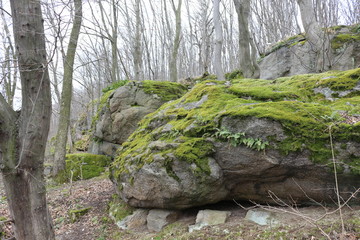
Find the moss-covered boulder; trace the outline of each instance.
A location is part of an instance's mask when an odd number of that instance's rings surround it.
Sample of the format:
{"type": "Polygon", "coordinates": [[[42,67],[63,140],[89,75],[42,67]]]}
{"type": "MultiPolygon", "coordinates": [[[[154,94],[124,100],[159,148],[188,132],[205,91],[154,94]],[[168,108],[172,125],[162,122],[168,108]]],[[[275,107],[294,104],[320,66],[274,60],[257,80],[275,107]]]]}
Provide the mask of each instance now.
{"type": "Polygon", "coordinates": [[[111,158],[107,156],[102,155],[98,155],[86,153],[77,153],[73,154],[66,154],[66,167],[65,171],[57,176],[56,181],[61,183],[65,182],[88,179],[99,176],[105,172],[106,168],[108,168],[111,162],[111,158]]]}
{"type": "MultiPolygon", "coordinates": [[[[279,42],[270,47],[259,64],[261,71],[261,78],[266,79],[274,79],[279,77],[310,73],[310,69],[314,69],[316,62],[312,53],[312,45],[306,40],[305,35],[300,34],[289,38],[279,42]]],[[[328,58],[330,64],[329,69],[336,70],[349,70],[360,66],[360,24],[349,26],[338,26],[324,29],[324,32],[330,40],[330,48],[325,57],[328,58]]]]}
{"type": "Polygon", "coordinates": [[[146,115],[158,109],[163,104],[168,101],[176,99],[180,97],[186,93],[187,89],[185,86],[177,83],[154,81],[147,80],[140,82],[130,81],[127,84],[116,89],[112,89],[104,94],[101,101],[102,103],[101,108],[94,121],[96,122],[96,126],[94,135],[98,146],[98,150],[92,152],[110,155],[113,155],[117,147],[124,142],[134,132],[137,127],[137,123],[146,115]]]}
{"type": "Polygon", "coordinates": [[[269,194],[285,201],[302,203],[311,201],[332,202],[336,196],[335,191],[334,173],[336,169],[341,195],[345,199],[360,186],[360,68],[351,71],[303,75],[273,80],[234,79],[230,82],[207,81],[199,84],[180,99],[163,105],[160,109],[148,115],[140,122],[140,126],[123,145],[112,166],[112,178],[116,185],[118,192],[124,201],[135,207],[175,208],[179,209],[233,199],[253,200],[260,202],[274,202],[269,194]],[[332,91],[331,99],[327,99],[324,88],[332,91]],[[333,168],[333,153],[336,167],[333,168]]]}

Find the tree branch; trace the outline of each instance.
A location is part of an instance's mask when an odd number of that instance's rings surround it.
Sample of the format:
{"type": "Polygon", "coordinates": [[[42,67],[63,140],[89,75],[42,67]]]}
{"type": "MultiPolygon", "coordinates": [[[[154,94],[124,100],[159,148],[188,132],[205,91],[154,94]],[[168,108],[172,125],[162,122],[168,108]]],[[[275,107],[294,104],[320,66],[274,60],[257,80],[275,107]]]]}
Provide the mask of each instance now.
{"type": "Polygon", "coordinates": [[[2,133],[2,132],[9,129],[9,128],[6,127],[11,123],[14,123],[16,119],[16,113],[12,108],[6,101],[2,94],[0,92],[0,121],[1,125],[0,130],[0,137],[2,133]]]}

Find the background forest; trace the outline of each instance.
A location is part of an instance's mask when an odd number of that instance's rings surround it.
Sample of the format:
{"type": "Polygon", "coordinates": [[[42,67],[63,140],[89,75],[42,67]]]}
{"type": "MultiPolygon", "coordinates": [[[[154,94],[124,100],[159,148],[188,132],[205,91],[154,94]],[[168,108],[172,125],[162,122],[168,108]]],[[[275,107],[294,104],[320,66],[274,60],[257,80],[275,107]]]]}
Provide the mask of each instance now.
{"type": "MultiPolygon", "coordinates": [[[[262,75],[259,65],[264,58],[284,46],[291,47],[297,44],[308,46],[308,50],[304,55],[309,56],[310,61],[301,63],[308,73],[319,73],[334,69],[338,59],[331,58],[337,54],[345,56],[346,44],[359,41],[360,5],[358,0],[158,0],[151,1],[140,0],[0,0],[1,29],[0,34],[0,167],[12,219],[4,221],[14,224],[15,239],[56,239],[46,199],[46,183],[43,175],[44,161],[51,164],[51,176],[56,183],[63,182],[66,171],[65,154],[78,150],[79,140],[87,143],[99,140],[92,134],[112,91],[130,80],[140,81],[136,87],[150,88],[148,79],[164,83],[170,89],[176,89],[176,98],[181,96],[196,83],[194,79],[208,79],[227,80],[230,72],[234,78],[259,79],[262,75]]],[[[341,86],[333,92],[341,97],[357,93],[358,72],[338,73],[352,86],[341,86]]],[[[278,97],[272,96],[268,99],[252,99],[246,95],[239,97],[248,104],[260,104],[251,101],[274,101],[297,97],[307,99],[311,97],[300,94],[298,93],[278,97]]],[[[236,135],[240,143],[246,143],[260,152],[270,143],[259,138],[247,138],[236,135]]],[[[343,116],[349,121],[345,124],[359,126],[356,107],[343,116]]],[[[223,82],[227,88],[239,84],[231,90],[241,95],[243,81],[223,82]]],[[[213,128],[219,131],[209,137],[230,138],[234,135],[222,129],[213,128]]],[[[121,159],[129,157],[120,154],[114,165],[120,168],[118,177],[126,172],[121,159]]],[[[198,142],[191,140],[173,146],[188,145],[194,149],[198,142]]],[[[206,158],[212,150],[213,145],[207,144],[202,157],[206,158]]],[[[212,121],[199,113],[196,121],[203,119],[205,125],[212,121]]],[[[357,134],[350,132],[351,139],[357,144],[357,134]]],[[[183,129],[174,133],[178,137],[187,130],[183,129]]],[[[132,141],[143,136],[136,132],[132,141]]],[[[337,191],[337,203],[340,208],[340,195],[337,191]]],[[[185,157],[190,156],[188,150],[183,150],[185,157]]],[[[124,149],[133,150],[126,143],[124,149]]],[[[324,75],[324,79],[337,77],[324,75]]],[[[198,146],[206,143],[202,138],[198,146]]],[[[343,221],[341,232],[345,233],[343,221]]],[[[334,84],[329,80],[323,84],[334,84]]],[[[290,72],[280,76],[290,76],[290,72]]],[[[174,135],[166,136],[173,140],[174,135]]],[[[133,181],[130,176],[126,181],[133,181]]]]}

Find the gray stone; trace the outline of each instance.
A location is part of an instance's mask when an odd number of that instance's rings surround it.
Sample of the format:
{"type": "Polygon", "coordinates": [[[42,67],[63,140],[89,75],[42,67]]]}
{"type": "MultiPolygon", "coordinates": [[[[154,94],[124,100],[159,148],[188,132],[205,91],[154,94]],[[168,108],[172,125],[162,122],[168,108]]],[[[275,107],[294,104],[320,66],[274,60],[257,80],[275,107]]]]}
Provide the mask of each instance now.
{"type": "Polygon", "coordinates": [[[102,111],[98,121],[97,122],[94,136],[106,142],[114,144],[122,144],[134,132],[138,125],[137,124],[143,117],[159,108],[166,101],[161,100],[156,94],[146,94],[140,86],[142,84],[140,83],[133,82],[119,88],[109,97],[108,104],[102,111]]]}
{"type": "Polygon", "coordinates": [[[276,219],[276,214],[272,212],[266,210],[260,209],[252,209],[254,210],[249,210],[246,215],[245,218],[246,219],[260,225],[266,226],[270,226],[272,227],[278,225],[279,223],[278,219],[276,219]]]}
{"type": "MultiPolygon", "coordinates": [[[[286,76],[290,76],[310,73],[315,61],[311,56],[311,45],[307,42],[304,44],[297,44],[289,47],[285,46],[265,56],[259,64],[261,74],[260,79],[273,79],[286,76]]],[[[344,45],[344,47],[336,50],[332,50],[331,57],[332,67],[331,65],[331,70],[347,70],[359,67],[360,65],[360,41],[353,41],[344,45]]]]}
{"type": "Polygon", "coordinates": [[[150,210],[148,215],[147,218],[147,226],[149,231],[159,232],[160,231],[166,226],[174,222],[178,219],[179,215],[178,211],[167,210],[157,209],[153,209],[151,210],[150,210]]]}
{"type": "Polygon", "coordinates": [[[231,214],[231,212],[229,211],[206,210],[205,210],[202,210],[198,212],[195,225],[193,225],[189,226],[189,232],[193,232],[195,230],[199,230],[204,227],[207,226],[221,224],[225,223],[227,219],[231,214]]]}
{"type": "Polygon", "coordinates": [[[129,229],[130,230],[138,229],[143,228],[146,226],[147,220],[147,216],[149,212],[149,210],[143,209],[137,209],[131,215],[127,216],[122,220],[116,223],[116,224],[120,229],[125,230],[129,229]]]}

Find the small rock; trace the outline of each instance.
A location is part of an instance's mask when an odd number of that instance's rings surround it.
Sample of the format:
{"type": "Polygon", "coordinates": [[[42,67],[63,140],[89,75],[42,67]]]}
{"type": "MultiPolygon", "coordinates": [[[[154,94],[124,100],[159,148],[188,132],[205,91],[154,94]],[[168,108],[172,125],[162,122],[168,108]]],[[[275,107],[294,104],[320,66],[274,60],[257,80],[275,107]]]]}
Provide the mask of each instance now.
{"type": "Polygon", "coordinates": [[[253,210],[249,210],[244,218],[260,225],[268,225],[273,226],[278,224],[279,223],[277,219],[275,217],[275,213],[264,210],[259,209],[255,209],[253,210]]]}
{"type": "Polygon", "coordinates": [[[152,231],[157,232],[161,231],[164,227],[176,221],[179,215],[178,211],[167,210],[157,209],[153,209],[151,210],[150,210],[148,215],[147,218],[147,224],[148,230],[152,231]]]}
{"type": "Polygon", "coordinates": [[[225,223],[227,219],[231,214],[231,212],[227,211],[207,210],[202,210],[197,214],[195,226],[193,225],[189,226],[189,232],[193,232],[195,230],[199,230],[204,227],[206,226],[213,225],[221,224],[225,223]]]}
{"type": "Polygon", "coordinates": [[[131,229],[137,229],[145,226],[147,221],[147,216],[149,212],[149,210],[141,209],[137,209],[137,210],[133,212],[133,214],[126,217],[122,220],[120,222],[116,223],[119,228],[124,230],[131,229]]]}

